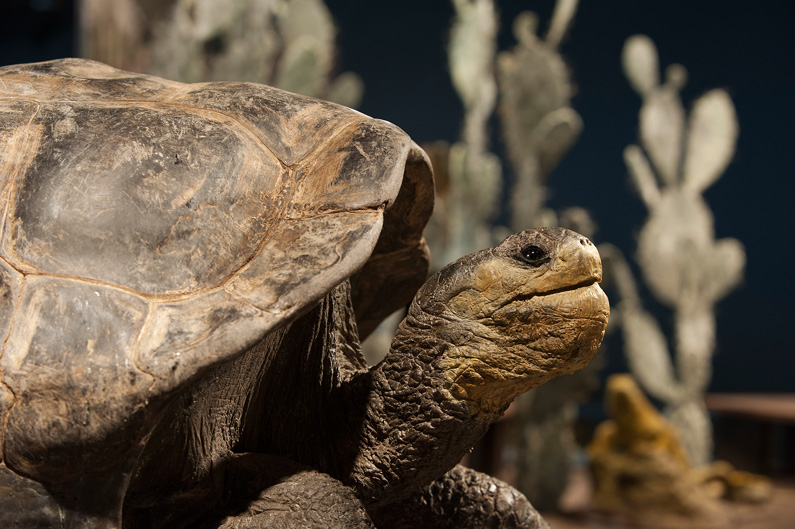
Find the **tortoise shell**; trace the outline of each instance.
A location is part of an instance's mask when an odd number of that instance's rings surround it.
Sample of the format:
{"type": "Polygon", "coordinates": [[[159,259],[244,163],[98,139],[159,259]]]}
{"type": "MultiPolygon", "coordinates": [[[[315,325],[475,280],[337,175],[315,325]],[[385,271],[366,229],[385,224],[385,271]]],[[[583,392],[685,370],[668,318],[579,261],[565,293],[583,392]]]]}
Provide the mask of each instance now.
{"type": "Polygon", "coordinates": [[[424,154],[398,127],[333,104],[250,83],[183,84],[126,72],[89,60],[67,59],[0,69],[0,190],[4,207],[0,227],[0,341],[0,440],[3,444],[0,484],[15,487],[18,482],[56,483],[88,466],[97,471],[114,466],[142,444],[168,398],[193,378],[247,350],[276,327],[308,310],[338,284],[356,273],[352,296],[365,335],[383,316],[408,301],[427,275],[427,251],[420,233],[430,213],[433,193],[430,167],[424,154]]]}

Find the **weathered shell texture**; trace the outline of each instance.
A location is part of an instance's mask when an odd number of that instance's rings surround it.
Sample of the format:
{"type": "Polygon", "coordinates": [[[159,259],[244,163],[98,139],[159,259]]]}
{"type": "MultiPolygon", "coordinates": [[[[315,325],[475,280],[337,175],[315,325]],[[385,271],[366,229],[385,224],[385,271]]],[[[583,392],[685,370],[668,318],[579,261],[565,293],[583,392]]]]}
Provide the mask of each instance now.
{"type": "Polygon", "coordinates": [[[28,481],[28,491],[15,497],[21,506],[37,500],[37,482],[58,483],[90,466],[95,473],[112,468],[140,446],[169,396],[208,369],[240,354],[275,327],[307,310],[334,287],[358,270],[367,283],[353,294],[366,307],[367,289],[384,292],[395,288],[371,267],[362,269],[379,240],[385,209],[401,195],[376,256],[400,255],[414,269],[400,272],[405,281],[416,284],[424,279],[425,246],[420,234],[431,205],[428,199],[415,220],[401,220],[417,196],[432,193],[430,170],[423,154],[399,128],[332,104],[249,83],[182,84],[125,72],[89,60],[65,60],[0,68],[0,190],[3,207],[0,255],[0,448],[0,488],[28,481]]]}

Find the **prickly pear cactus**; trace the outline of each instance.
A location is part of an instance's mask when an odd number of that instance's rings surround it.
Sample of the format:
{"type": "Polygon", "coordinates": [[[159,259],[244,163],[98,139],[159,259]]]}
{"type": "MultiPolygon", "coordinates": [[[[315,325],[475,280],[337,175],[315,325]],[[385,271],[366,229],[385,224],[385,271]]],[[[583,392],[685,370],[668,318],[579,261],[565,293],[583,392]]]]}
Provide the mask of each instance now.
{"type": "Polygon", "coordinates": [[[335,50],[335,28],[330,13],[322,0],[165,0],[158,2],[143,0],[81,0],[81,46],[83,55],[121,68],[149,73],[184,82],[227,80],[260,82],[306,95],[328,99],[352,107],[359,103],[363,89],[361,79],[351,72],[332,78],[335,50]]]}
{"type": "Polygon", "coordinates": [[[547,178],[579,136],[582,129],[581,117],[569,106],[572,93],[570,74],[557,48],[565,34],[577,7],[577,0],[558,0],[548,33],[542,38],[537,36],[537,16],[529,12],[521,13],[513,23],[517,44],[510,50],[497,53],[496,39],[498,20],[493,0],[452,0],[455,11],[449,46],[449,65],[453,84],[462,101],[465,113],[460,140],[451,145],[434,144],[429,151],[442,151],[445,167],[434,164],[438,174],[443,172],[450,181],[437,192],[437,212],[428,231],[428,239],[436,243],[434,258],[443,263],[493,243],[504,234],[536,226],[557,224],[555,212],[544,208],[547,178]],[[503,183],[502,165],[499,158],[489,151],[489,122],[497,108],[503,136],[514,179],[511,193],[509,228],[492,225],[499,209],[503,183]]]}
{"type": "Polygon", "coordinates": [[[562,0],[557,3],[549,31],[543,39],[537,36],[538,19],[535,13],[523,12],[514,19],[513,28],[517,43],[511,50],[500,52],[497,63],[497,75],[500,91],[499,112],[503,138],[514,177],[514,185],[511,196],[511,228],[516,231],[553,222],[554,214],[543,207],[547,196],[545,187],[548,176],[576,141],[582,131],[582,121],[578,113],[569,107],[573,90],[568,69],[557,49],[576,10],[578,0],[562,0]]]}
{"type": "Polygon", "coordinates": [[[627,357],[631,369],[646,391],[666,404],[666,413],[678,430],[692,465],[700,465],[710,460],[712,451],[711,425],[703,403],[703,396],[711,377],[711,360],[715,345],[715,304],[741,281],[745,260],[743,245],[735,239],[715,240],[712,213],[701,194],[720,177],[733,156],[739,130],[733,105],[725,90],[712,90],[697,99],[687,116],[679,94],[686,81],[686,70],[678,64],[667,68],[664,82],[660,83],[656,48],[649,37],[635,36],[626,41],[622,61],[627,78],[643,100],[639,118],[640,145],[628,146],[623,154],[630,174],[650,214],[638,237],[637,259],[644,279],[653,295],[674,311],[673,360],[667,342],[658,324],[642,306],[629,268],[616,276],[621,296],[620,310],[627,357]]]}

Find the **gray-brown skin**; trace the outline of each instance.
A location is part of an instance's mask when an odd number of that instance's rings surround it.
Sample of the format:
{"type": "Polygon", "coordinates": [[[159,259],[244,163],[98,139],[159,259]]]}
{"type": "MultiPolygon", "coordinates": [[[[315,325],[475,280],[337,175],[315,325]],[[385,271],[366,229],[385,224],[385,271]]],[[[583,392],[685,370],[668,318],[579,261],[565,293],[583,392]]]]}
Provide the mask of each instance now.
{"type": "MultiPolygon", "coordinates": [[[[540,229],[513,236],[496,248],[468,256],[441,271],[420,289],[385,361],[368,370],[358,348],[359,339],[416,291],[427,271],[427,250],[420,234],[432,205],[432,178],[426,156],[396,127],[334,105],[248,83],[181,84],[113,69],[95,62],[73,59],[0,68],[0,186],[4,207],[0,256],[3,301],[0,312],[0,526],[44,527],[373,527],[368,512],[385,528],[399,520],[378,517],[387,510],[424,501],[439,505],[452,489],[470,491],[456,496],[457,507],[483,513],[497,528],[536,523],[538,515],[507,485],[470,486],[486,479],[453,466],[516,395],[552,377],[582,367],[596,351],[607,323],[607,300],[597,285],[602,265],[588,239],[561,229],[540,229]],[[484,489],[517,501],[513,507],[481,493],[484,489]]],[[[440,511],[430,510],[422,523],[434,527],[440,511]]]]}
{"type": "Polygon", "coordinates": [[[408,500],[391,504],[372,513],[378,527],[388,527],[392,529],[411,529],[426,527],[438,529],[457,529],[462,527],[512,529],[549,529],[548,525],[522,494],[512,487],[493,477],[459,465],[408,500]],[[472,497],[477,497],[479,501],[473,502],[472,497]]]}

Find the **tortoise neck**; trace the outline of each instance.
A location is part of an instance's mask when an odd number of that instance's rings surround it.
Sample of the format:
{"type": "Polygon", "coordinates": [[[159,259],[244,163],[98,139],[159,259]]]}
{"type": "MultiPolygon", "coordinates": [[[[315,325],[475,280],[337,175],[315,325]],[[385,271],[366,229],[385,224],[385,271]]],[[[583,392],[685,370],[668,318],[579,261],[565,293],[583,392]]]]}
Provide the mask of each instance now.
{"type": "Polygon", "coordinates": [[[454,398],[446,388],[445,375],[440,363],[448,344],[439,336],[445,336],[438,327],[443,323],[429,324],[426,318],[418,318],[412,312],[400,325],[389,352],[384,360],[359,379],[360,391],[367,392],[362,400],[366,403],[358,448],[347,481],[367,505],[376,505],[384,497],[394,500],[437,478],[456,465],[488,428],[489,423],[473,416],[468,403],[454,398]]]}

